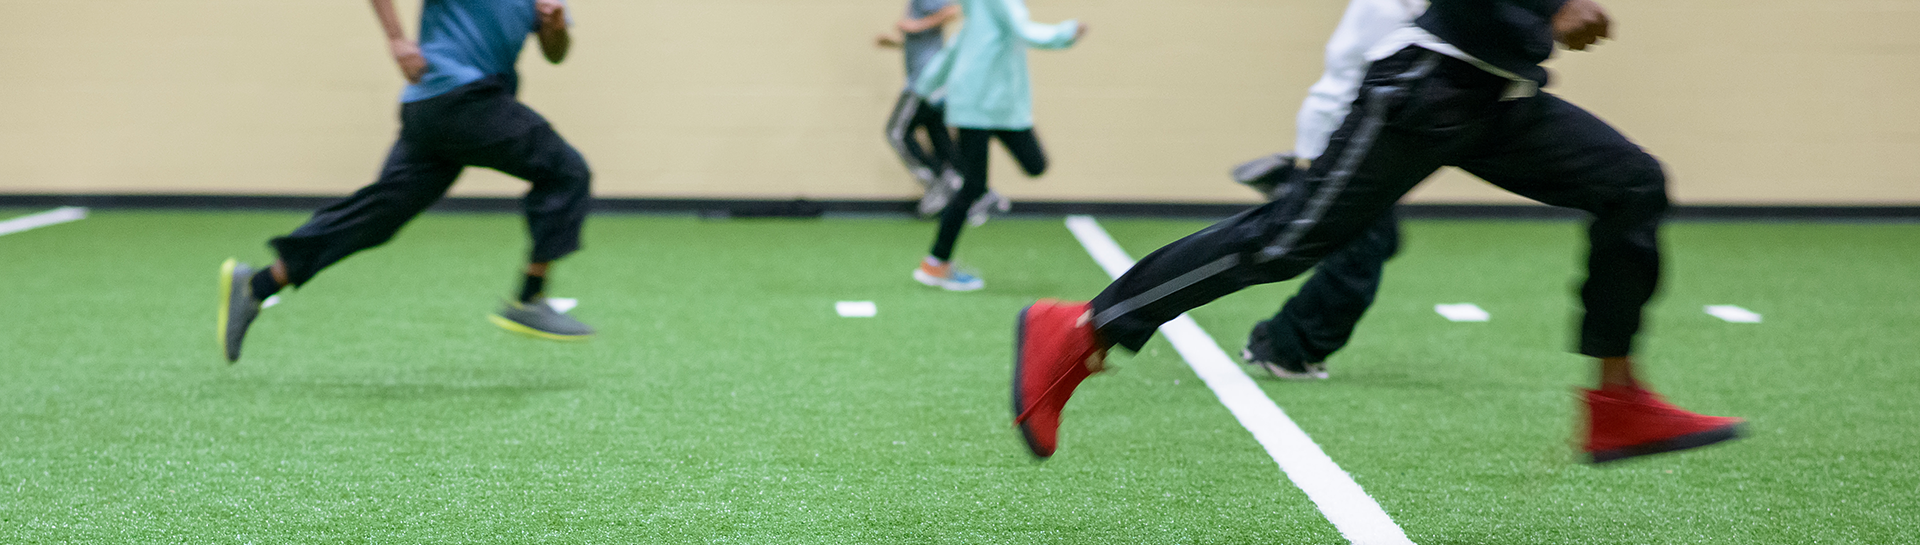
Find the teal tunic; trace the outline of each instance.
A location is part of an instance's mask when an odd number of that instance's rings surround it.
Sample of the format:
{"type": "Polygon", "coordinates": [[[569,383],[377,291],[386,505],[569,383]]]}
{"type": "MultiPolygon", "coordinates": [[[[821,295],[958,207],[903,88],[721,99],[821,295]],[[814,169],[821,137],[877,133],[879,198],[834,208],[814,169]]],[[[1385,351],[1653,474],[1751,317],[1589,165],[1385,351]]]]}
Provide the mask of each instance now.
{"type": "Polygon", "coordinates": [[[914,90],[923,96],[935,97],[943,88],[947,125],[955,127],[978,129],[1025,130],[1033,127],[1032,100],[1026,53],[1027,48],[1058,49],[1072,46],[1080,25],[1075,19],[1051,25],[1031,22],[1024,0],[960,0],[966,20],[961,31],[915,82],[914,90]]]}

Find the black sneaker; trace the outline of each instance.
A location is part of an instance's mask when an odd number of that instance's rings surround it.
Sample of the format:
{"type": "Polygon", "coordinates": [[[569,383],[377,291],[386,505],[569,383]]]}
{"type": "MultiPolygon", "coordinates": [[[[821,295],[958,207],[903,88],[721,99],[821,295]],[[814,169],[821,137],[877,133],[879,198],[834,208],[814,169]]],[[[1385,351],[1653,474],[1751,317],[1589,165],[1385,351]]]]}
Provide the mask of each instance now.
{"type": "Polygon", "coordinates": [[[595,334],[593,329],[575,319],[557,311],[542,297],[529,302],[506,302],[499,311],[487,316],[492,323],[510,332],[536,338],[560,341],[583,341],[595,334]]]}
{"type": "Polygon", "coordinates": [[[1236,166],[1232,172],[1234,180],[1253,189],[1270,200],[1278,200],[1290,190],[1296,177],[1295,158],[1292,154],[1275,154],[1258,158],[1236,166]]]}
{"type": "Polygon", "coordinates": [[[1277,357],[1271,346],[1270,321],[1262,320],[1255,325],[1249,335],[1247,343],[1242,352],[1242,357],[1247,363],[1259,366],[1278,378],[1290,380],[1326,380],[1329,376],[1323,363],[1305,363],[1277,357]]]}
{"type": "Polygon", "coordinates": [[[242,342],[251,323],[258,315],[261,308],[261,301],[253,296],[251,281],[257,270],[230,257],[222,264],[219,277],[220,287],[220,303],[217,321],[217,336],[223,347],[225,356],[229,363],[236,363],[240,356],[242,342]]]}

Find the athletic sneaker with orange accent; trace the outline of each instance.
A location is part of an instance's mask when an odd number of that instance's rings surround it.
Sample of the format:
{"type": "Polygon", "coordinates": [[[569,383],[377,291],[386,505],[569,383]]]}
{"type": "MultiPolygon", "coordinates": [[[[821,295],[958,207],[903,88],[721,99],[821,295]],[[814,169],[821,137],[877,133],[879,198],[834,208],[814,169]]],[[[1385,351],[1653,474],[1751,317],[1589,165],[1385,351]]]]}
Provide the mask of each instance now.
{"type": "Polygon", "coordinates": [[[930,257],[923,260],[919,267],[913,272],[913,278],[922,284],[951,291],[976,291],[984,288],[984,281],[976,276],[959,270],[951,262],[940,262],[930,257]]]}
{"type": "Polygon", "coordinates": [[[1087,377],[1104,369],[1105,347],[1100,344],[1091,322],[1091,305],[1084,302],[1072,303],[1044,299],[1021,311],[1016,324],[1015,356],[1011,392],[1015,420],[1030,451],[1038,458],[1046,459],[1055,453],[1061,412],[1077,386],[1087,377]]]}
{"type": "Polygon", "coordinates": [[[1738,438],[1744,419],[1701,415],[1671,405],[1659,394],[1649,391],[1637,383],[1630,386],[1608,386],[1598,390],[1584,390],[1587,413],[1587,434],[1584,451],[1591,463],[1601,463],[1641,456],[1701,447],[1738,438]]]}

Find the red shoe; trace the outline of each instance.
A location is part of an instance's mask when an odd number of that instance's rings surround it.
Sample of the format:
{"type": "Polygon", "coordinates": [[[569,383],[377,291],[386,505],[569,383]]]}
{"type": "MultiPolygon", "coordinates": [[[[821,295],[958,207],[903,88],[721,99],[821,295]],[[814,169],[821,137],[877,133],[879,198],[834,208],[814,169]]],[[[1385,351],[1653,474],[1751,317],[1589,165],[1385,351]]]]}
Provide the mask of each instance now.
{"type": "Polygon", "coordinates": [[[1701,447],[1737,438],[1744,419],[1701,415],[1671,405],[1661,396],[1636,384],[1631,386],[1611,386],[1598,390],[1585,390],[1588,418],[1587,438],[1584,449],[1591,463],[1601,463],[1641,456],[1701,447]]]}
{"type": "Polygon", "coordinates": [[[1046,459],[1054,453],[1061,411],[1074,390],[1083,379],[1103,369],[1106,349],[1098,344],[1091,322],[1091,306],[1087,303],[1067,303],[1046,298],[1024,309],[1017,320],[1012,387],[1012,404],[1015,420],[1029,449],[1037,458],[1046,459]]]}

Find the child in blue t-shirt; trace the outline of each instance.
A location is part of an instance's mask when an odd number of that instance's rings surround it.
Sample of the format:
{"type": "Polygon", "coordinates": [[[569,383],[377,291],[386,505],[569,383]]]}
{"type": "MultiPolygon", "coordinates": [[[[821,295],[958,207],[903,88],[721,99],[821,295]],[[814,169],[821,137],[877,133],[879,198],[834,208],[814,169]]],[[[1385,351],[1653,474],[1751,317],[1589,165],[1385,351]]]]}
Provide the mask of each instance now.
{"type": "Polygon", "coordinates": [[[467,166],[491,168],[527,181],[532,185],[523,202],[533,245],[519,294],[489,318],[498,326],[517,333],[555,340],[580,340],[592,335],[593,329],[554,309],[543,296],[550,264],[576,250],[589,203],[590,171],[584,159],[540,115],[518,101],[515,64],[529,33],[537,37],[543,57],[556,64],[564,59],[571,46],[565,0],[424,0],[418,42],[406,38],[390,0],[372,0],[392,55],[409,84],[401,95],[401,130],[375,183],[317,212],[293,233],[271,240],[278,259],[261,270],[229,258],[223,266],[219,330],[229,362],[238,360],[242,340],[265,299],[288,285],[301,286],[325,268],[356,252],[385,243],[405,224],[441,197],[467,166]]]}

